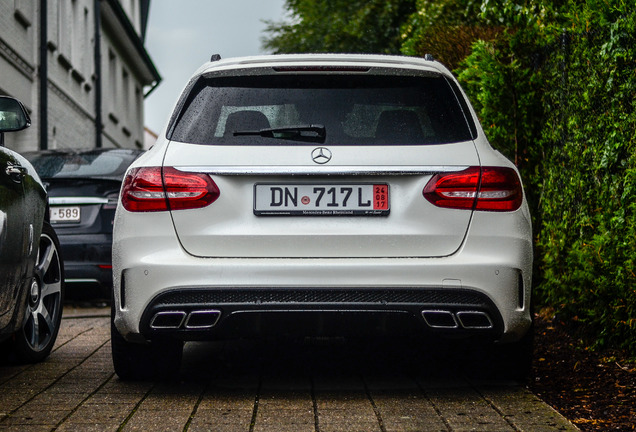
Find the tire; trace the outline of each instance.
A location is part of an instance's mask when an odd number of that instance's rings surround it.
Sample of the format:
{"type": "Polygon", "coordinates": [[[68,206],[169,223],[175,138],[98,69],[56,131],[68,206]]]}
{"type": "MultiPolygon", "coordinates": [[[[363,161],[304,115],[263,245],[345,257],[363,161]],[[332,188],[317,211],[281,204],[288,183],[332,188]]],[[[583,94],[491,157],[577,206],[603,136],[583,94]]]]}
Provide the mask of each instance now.
{"type": "Polygon", "coordinates": [[[34,269],[34,273],[27,298],[27,303],[24,320],[20,329],[15,333],[11,345],[12,352],[19,363],[34,363],[44,360],[50,353],[55,343],[61,323],[63,307],[64,291],[64,273],[63,264],[60,254],[60,246],[56,235],[49,223],[45,222],[41,233],[38,252],[34,269]]]}
{"type": "Polygon", "coordinates": [[[111,317],[111,344],[113,365],[116,373],[121,380],[128,381],[159,379],[169,379],[175,377],[178,373],[180,368],[183,350],[183,342],[172,339],[151,342],[147,344],[137,344],[126,341],[116,328],[114,324],[114,302],[111,317]]]}
{"type": "Polygon", "coordinates": [[[532,374],[532,365],[534,346],[534,325],[532,325],[522,339],[517,342],[504,345],[497,347],[496,354],[499,366],[498,377],[506,379],[511,379],[519,381],[524,381],[532,374]]]}

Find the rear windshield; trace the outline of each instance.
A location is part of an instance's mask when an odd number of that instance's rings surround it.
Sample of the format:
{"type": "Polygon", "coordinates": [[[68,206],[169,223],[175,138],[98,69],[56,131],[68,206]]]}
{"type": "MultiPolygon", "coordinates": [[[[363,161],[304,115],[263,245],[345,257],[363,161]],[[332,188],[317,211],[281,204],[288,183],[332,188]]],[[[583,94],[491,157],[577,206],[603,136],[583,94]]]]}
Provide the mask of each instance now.
{"type": "Polygon", "coordinates": [[[102,178],[116,180],[121,180],[129,166],[142,152],[135,150],[123,150],[112,150],[104,152],[100,150],[75,152],[28,152],[23,154],[34,167],[42,179],[67,178],[102,178]]]}
{"type": "Polygon", "coordinates": [[[457,95],[444,77],[417,77],[378,75],[303,75],[281,75],[202,78],[194,85],[169,134],[170,139],[186,143],[224,145],[262,145],[303,143],[307,141],[325,143],[331,145],[409,145],[454,143],[472,139],[468,113],[464,114],[457,95]]]}

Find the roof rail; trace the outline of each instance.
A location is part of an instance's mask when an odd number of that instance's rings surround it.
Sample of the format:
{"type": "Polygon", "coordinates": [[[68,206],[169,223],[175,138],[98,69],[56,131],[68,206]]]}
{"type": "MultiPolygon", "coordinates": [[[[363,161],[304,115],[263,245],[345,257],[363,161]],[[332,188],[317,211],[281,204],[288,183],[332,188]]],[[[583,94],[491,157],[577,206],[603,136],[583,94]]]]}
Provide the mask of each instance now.
{"type": "Polygon", "coordinates": [[[210,59],[211,62],[213,62],[221,60],[221,55],[219,54],[213,54],[210,59]]]}

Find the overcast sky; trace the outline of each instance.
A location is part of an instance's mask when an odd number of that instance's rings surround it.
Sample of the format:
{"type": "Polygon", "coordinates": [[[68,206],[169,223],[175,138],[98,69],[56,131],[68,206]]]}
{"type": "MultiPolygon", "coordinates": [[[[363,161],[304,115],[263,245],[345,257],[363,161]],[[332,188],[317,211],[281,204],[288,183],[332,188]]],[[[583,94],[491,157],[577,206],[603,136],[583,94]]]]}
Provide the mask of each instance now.
{"type": "Polygon", "coordinates": [[[145,100],[145,125],[157,134],[162,130],[179,95],[192,73],[216,52],[224,58],[264,54],[260,44],[265,26],[263,20],[281,21],[284,16],[284,0],[151,0],[145,44],[148,52],[162,78],[162,82],[145,100]]]}

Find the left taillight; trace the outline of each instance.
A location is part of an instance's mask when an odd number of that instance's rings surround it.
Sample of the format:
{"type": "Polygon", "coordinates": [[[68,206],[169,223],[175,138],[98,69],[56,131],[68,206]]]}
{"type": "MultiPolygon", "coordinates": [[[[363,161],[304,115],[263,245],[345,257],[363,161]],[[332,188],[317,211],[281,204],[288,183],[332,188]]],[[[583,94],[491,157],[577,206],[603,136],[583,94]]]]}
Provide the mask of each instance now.
{"type": "Polygon", "coordinates": [[[423,194],[426,199],[438,207],[458,209],[472,209],[486,211],[515,211],[521,206],[523,199],[523,193],[521,183],[517,174],[512,168],[504,167],[470,167],[465,170],[458,172],[437,174],[431,178],[423,190],[423,194]]]}
{"type": "Polygon", "coordinates": [[[202,208],[214,202],[220,195],[219,189],[209,175],[201,173],[184,172],[171,167],[141,167],[132,169],[127,175],[122,189],[121,198],[123,207],[127,210],[133,212],[147,212],[190,209],[202,208]]]}

